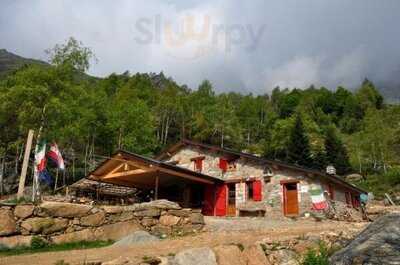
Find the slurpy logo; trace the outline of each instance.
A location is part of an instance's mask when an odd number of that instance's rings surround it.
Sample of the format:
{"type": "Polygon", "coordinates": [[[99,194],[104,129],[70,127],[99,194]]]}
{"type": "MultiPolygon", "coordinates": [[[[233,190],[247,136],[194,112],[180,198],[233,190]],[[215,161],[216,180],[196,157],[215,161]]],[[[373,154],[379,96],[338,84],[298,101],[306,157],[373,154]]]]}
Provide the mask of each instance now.
{"type": "Polygon", "coordinates": [[[135,41],[140,44],[145,45],[161,45],[166,51],[168,55],[180,59],[194,59],[211,54],[217,51],[222,51],[228,54],[235,48],[243,49],[248,52],[254,51],[258,46],[261,40],[265,30],[265,24],[258,27],[248,24],[228,24],[213,24],[210,16],[206,15],[200,18],[198,18],[192,15],[188,15],[174,23],[163,19],[161,15],[157,15],[152,18],[142,18],[136,21],[135,28],[135,41]]]}

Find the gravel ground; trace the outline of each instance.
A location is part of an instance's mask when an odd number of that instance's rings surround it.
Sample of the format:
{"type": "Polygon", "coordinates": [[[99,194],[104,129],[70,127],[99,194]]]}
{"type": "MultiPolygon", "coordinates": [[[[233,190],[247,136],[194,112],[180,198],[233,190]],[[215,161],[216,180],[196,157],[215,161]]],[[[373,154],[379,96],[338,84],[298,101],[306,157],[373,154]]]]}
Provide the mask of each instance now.
{"type": "Polygon", "coordinates": [[[274,240],[281,240],[293,238],[306,235],[317,235],[323,232],[330,231],[337,232],[349,230],[355,231],[359,231],[365,227],[368,223],[354,223],[327,221],[321,222],[317,222],[306,220],[293,221],[289,219],[284,221],[247,218],[243,219],[231,218],[206,218],[208,231],[193,236],[189,236],[173,239],[168,239],[150,243],[127,247],[109,247],[98,249],[78,250],[58,252],[53,252],[5,257],[0,257],[0,265],[54,265],[57,261],[62,260],[71,264],[83,264],[84,262],[107,261],[122,257],[127,257],[135,261],[141,261],[144,256],[158,256],[176,253],[184,249],[196,247],[213,247],[224,244],[239,243],[243,244],[244,246],[254,244],[254,242],[268,238],[274,240]]]}

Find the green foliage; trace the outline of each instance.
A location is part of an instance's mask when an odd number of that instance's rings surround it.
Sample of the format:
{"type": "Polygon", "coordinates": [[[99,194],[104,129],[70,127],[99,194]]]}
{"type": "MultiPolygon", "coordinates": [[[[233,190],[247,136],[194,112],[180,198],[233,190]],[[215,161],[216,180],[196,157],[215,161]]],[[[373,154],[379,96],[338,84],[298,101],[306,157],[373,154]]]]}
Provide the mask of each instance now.
{"type": "Polygon", "coordinates": [[[48,246],[48,242],[44,239],[41,237],[37,236],[33,236],[31,240],[31,248],[35,250],[37,249],[41,249],[46,247],[48,246]]]}
{"type": "Polygon", "coordinates": [[[311,166],[312,162],[309,139],[306,133],[301,116],[297,114],[294,121],[294,125],[291,130],[287,147],[288,151],[288,156],[287,160],[292,163],[305,166],[311,166]]]}
{"type": "Polygon", "coordinates": [[[301,265],[329,265],[329,253],[328,249],[325,244],[321,243],[318,250],[311,249],[307,251],[301,262],[301,265]]]}
{"type": "Polygon", "coordinates": [[[102,79],[90,78],[76,78],[87,71],[94,57],[91,50],[72,38],[64,44],[57,45],[48,51],[52,65],[32,65],[21,68],[0,81],[0,125],[0,156],[9,159],[20,158],[29,128],[37,133],[41,127],[41,136],[49,142],[56,141],[63,151],[67,164],[67,176],[74,174],[76,180],[85,175],[98,159],[106,157],[119,148],[145,155],[153,155],[163,148],[185,138],[262,155],[268,158],[281,160],[322,170],[331,162],[341,174],[354,170],[364,173],[381,175],[397,164],[400,158],[400,106],[384,104],[383,99],[372,82],[366,80],[355,93],[340,86],[335,92],[324,87],[311,87],[304,89],[275,88],[270,95],[244,95],[237,93],[216,93],[211,81],[204,80],[195,91],[184,85],[179,85],[171,78],[166,77],[163,73],[138,74],[124,73],[111,75],[102,79]]]}
{"type": "Polygon", "coordinates": [[[395,167],[390,169],[385,173],[377,173],[366,176],[367,177],[353,184],[355,184],[369,191],[373,192],[374,196],[378,199],[384,199],[384,194],[386,193],[395,194],[400,192],[400,168],[395,167]]]}
{"type": "Polygon", "coordinates": [[[108,246],[114,243],[111,241],[93,241],[89,242],[85,241],[78,242],[74,242],[59,244],[47,244],[43,243],[43,239],[35,236],[32,241],[32,244],[35,240],[34,246],[32,245],[28,247],[26,246],[18,246],[14,248],[0,247],[0,256],[20,255],[25,254],[32,253],[47,252],[68,251],[66,250],[82,249],[99,248],[108,246]]]}

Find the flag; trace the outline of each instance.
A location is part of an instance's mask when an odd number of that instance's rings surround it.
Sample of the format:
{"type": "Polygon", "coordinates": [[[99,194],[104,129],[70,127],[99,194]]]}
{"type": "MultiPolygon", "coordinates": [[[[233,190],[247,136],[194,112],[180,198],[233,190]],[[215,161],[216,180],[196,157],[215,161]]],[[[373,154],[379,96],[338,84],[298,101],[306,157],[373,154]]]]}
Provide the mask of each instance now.
{"type": "Polygon", "coordinates": [[[327,204],[325,197],[321,188],[320,187],[316,187],[314,188],[309,190],[310,196],[311,194],[311,199],[313,207],[316,210],[321,210],[326,209],[328,205],[327,204]]]}
{"type": "Polygon", "coordinates": [[[35,148],[35,170],[37,170],[39,172],[45,170],[46,166],[46,141],[44,140],[40,140],[42,141],[38,142],[35,148]]]}
{"type": "Polygon", "coordinates": [[[58,147],[56,143],[52,143],[50,146],[50,150],[48,151],[47,156],[51,159],[56,163],[58,168],[62,170],[66,169],[65,168],[64,161],[60,151],[59,151],[58,147]]]}
{"type": "Polygon", "coordinates": [[[45,169],[43,171],[39,172],[39,178],[41,182],[45,182],[48,186],[52,187],[54,183],[53,184],[53,179],[49,172],[45,169]]]}

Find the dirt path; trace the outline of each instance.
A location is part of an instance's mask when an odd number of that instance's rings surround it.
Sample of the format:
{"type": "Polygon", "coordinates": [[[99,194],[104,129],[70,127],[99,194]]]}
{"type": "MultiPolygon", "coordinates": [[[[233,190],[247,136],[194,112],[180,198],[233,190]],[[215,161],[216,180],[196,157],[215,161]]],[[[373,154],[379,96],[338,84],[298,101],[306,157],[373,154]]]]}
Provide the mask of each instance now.
{"type": "MultiPolygon", "coordinates": [[[[243,225],[247,222],[233,220],[229,222],[233,231],[223,231],[227,228],[222,229],[227,222],[217,221],[210,227],[214,227],[213,232],[206,232],[193,236],[189,236],[176,239],[164,240],[159,242],[128,247],[109,247],[98,249],[79,250],[60,252],[53,252],[25,255],[6,257],[0,257],[0,264],[9,265],[54,265],[56,261],[63,260],[71,264],[83,264],[84,262],[107,261],[118,258],[119,256],[128,257],[133,260],[140,261],[145,256],[158,256],[171,254],[187,248],[208,246],[211,247],[223,244],[236,243],[240,243],[246,246],[258,241],[266,238],[275,239],[285,239],[308,235],[317,235],[322,232],[359,231],[365,227],[366,223],[352,223],[327,221],[323,222],[304,221],[277,223],[268,228],[260,225],[261,229],[255,230],[243,225]],[[242,229],[233,229],[238,227],[242,229]],[[247,230],[248,228],[253,230],[247,230]]],[[[260,224],[256,222],[256,227],[260,224]]]]}

